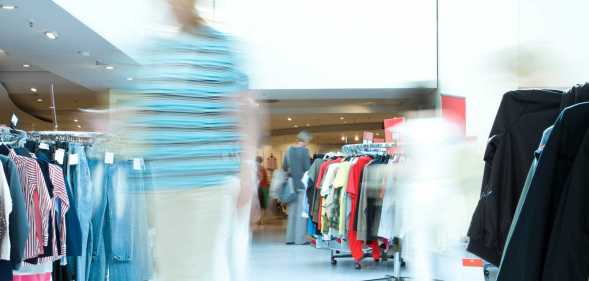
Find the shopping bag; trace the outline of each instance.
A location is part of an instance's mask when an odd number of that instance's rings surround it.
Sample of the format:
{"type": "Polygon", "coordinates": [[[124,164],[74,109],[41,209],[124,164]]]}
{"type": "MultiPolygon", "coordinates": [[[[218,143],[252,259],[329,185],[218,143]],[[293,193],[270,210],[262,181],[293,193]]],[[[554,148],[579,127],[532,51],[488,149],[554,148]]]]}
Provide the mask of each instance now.
{"type": "Polygon", "coordinates": [[[279,199],[282,187],[283,187],[288,177],[287,178],[287,174],[283,169],[279,169],[274,171],[272,175],[272,179],[269,192],[270,197],[274,199],[279,199]]]}
{"type": "Polygon", "coordinates": [[[295,200],[297,196],[294,186],[294,183],[292,178],[288,176],[286,172],[282,170],[276,170],[274,172],[270,189],[270,196],[278,200],[283,203],[289,203],[295,200]]]}

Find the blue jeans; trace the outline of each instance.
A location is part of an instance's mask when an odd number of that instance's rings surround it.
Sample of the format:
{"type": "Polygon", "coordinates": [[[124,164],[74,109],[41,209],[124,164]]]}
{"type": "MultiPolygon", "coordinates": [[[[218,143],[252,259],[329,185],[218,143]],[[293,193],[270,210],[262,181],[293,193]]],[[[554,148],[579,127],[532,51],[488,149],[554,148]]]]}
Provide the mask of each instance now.
{"type": "Polygon", "coordinates": [[[75,144],[70,144],[69,151],[79,155],[79,164],[74,166],[68,166],[68,174],[71,185],[73,198],[77,203],[77,210],[80,223],[81,233],[82,253],[80,257],[69,258],[68,267],[72,269],[76,267],[76,280],[85,281],[88,276],[89,261],[86,257],[90,245],[92,232],[91,231],[91,221],[93,210],[93,184],[91,180],[90,172],[84,146],[75,144]]]}
{"type": "Polygon", "coordinates": [[[151,273],[150,254],[148,249],[147,238],[148,229],[144,195],[145,181],[145,171],[134,171],[131,160],[117,159],[113,165],[107,164],[100,158],[93,167],[96,191],[95,196],[96,201],[92,225],[94,235],[92,252],[90,257],[91,261],[89,281],[106,281],[106,272],[108,271],[110,280],[144,281],[150,279],[151,273]]]}

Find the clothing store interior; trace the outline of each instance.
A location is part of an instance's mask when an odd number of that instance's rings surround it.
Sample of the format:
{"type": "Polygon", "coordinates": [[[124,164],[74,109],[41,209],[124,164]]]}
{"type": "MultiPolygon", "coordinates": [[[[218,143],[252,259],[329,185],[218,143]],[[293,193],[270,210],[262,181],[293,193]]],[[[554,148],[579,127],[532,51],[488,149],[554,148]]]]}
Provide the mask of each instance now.
{"type": "Polygon", "coordinates": [[[589,83],[589,41],[583,29],[589,2],[582,0],[479,0],[347,1],[325,0],[84,0],[0,0],[0,281],[267,281],[280,280],[369,281],[433,280],[456,281],[583,281],[589,278],[588,194],[581,190],[589,181],[589,83]]]}

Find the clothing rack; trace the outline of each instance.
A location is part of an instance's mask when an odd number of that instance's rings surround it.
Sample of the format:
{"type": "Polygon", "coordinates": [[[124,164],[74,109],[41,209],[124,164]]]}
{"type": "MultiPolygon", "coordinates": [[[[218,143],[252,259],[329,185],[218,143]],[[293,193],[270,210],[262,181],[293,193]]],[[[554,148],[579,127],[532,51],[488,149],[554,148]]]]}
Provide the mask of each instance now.
{"type": "Polygon", "coordinates": [[[354,144],[344,145],[342,148],[342,152],[347,154],[354,155],[366,155],[379,154],[383,154],[387,153],[390,148],[395,148],[399,146],[395,143],[374,143],[372,144],[354,144]]]}
{"type": "Polygon", "coordinates": [[[0,143],[3,144],[17,144],[27,140],[28,134],[24,131],[9,127],[1,126],[0,127],[0,143]]]}
{"type": "Polygon", "coordinates": [[[96,132],[90,132],[68,131],[36,131],[30,133],[30,139],[40,141],[61,141],[66,142],[87,143],[91,143],[95,141],[99,137],[103,136],[104,134],[96,132]]]}

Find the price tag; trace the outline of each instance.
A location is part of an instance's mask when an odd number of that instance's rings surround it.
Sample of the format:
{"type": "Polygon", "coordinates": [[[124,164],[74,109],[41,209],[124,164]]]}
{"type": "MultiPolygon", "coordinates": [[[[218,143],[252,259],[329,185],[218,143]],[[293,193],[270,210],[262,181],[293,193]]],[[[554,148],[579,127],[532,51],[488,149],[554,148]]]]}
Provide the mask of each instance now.
{"type": "Polygon", "coordinates": [[[72,166],[74,165],[78,165],[79,163],[79,155],[77,154],[70,154],[68,158],[68,165],[72,166]]]}
{"type": "Polygon", "coordinates": [[[54,160],[58,162],[59,164],[63,164],[64,160],[65,152],[65,150],[61,149],[57,149],[55,152],[54,156],[54,160]]]}
{"type": "Polygon", "coordinates": [[[39,149],[44,150],[50,150],[49,144],[45,143],[40,143],[39,145],[39,149]]]}
{"type": "Polygon", "coordinates": [[[17,116],[13,113],[11,118],[11,122],[14,127],[16,127],[18,123],[19,120],[17,116]]]}
{"type": "Polygon", "coordinates": [[[485,280],[484,271],[484,262],[480,259],[470,259],[464,258],[466,259],[462,259],[462,279],[460,280],[467,281],[475,281],[479,280],[481,281],[485,280]]]}
{"type": "Polygon", "coordinates": [[[138,171],[142,170],[142,166],[144,165],[142,165],[143,159],[141,158],[134,158],[133,161],[133,169],[138,171]]]}
{"type": "Polygon", "coordinates": [[[114,164],[114,153],[110,152],[106,152],[105,155],[105,163],[108,164],[112,164],[110,165],[114,164]]]}

